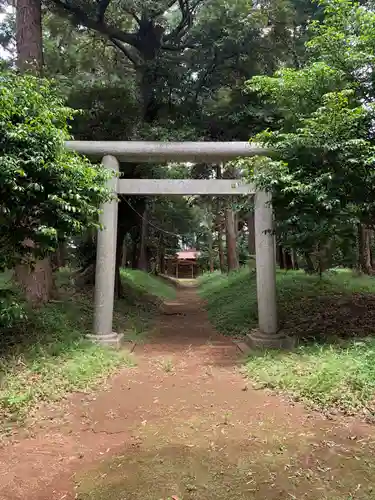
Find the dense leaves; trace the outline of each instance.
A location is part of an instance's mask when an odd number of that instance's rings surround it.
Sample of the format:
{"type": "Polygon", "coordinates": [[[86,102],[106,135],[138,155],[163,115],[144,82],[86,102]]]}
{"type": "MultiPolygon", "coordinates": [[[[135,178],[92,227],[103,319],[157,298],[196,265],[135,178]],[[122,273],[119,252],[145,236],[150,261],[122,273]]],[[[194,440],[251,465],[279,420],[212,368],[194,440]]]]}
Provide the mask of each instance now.
{"type": "Polygon", "coordinates": [[[2,73],[1,78],[0,101],[0,157],[1,229],[0,238],[2,250],[0,268],[12,267],[18,263],[27,255],[43,255],[55,249],[59,242],[73,235],[80,234],[84,229],[98,226],[99,204],[107,199],[110,195],[105,185],[108,174],[103,168],[91,165],[88,161],[69,151],[64,146],[64,140],[69,138],[67,120],[72,117],[73,111],[65,106],[54,90],[52,85],[46,81],[30,76],[22,76],[11,73],[2,73]]]}
{"type": "MultiPolygon", "coordinates": [[[[274,0],[255,4],[246,0],[231,2],[224,0],[145,2],[122,0],[120,4],[109,1],[51,0],[45,4],[43,13],[45,74],[54,77],[71,107],[85,110],[72,121],[75,138],[98,140],[245,140],[251,135],[277,149],[278,157],[271,160],[256,159],[257,182],[268,188],[272,186],[280,242],[303,252],[315,252],[329,241],[338,240],[341,258],[349,259],[348,250],[356,242],[356,223],[371,219],[372,206],[371,139],[370,135],[373,49],[372,10],[346,0],[316,3],[309,0],[274,0]],[[353,197],[361,196],[360,206],[353,197]],[[243,83],[250,79],[245,92],[243,83]]],[[[177,205],[174,200],[155,199],[147,204],[148,256],[154,256],[160,241],[174,250],[179,236],[187,235],[185,240],[200,247],[205,255],[213,245],[217,262],[218,228],[223,231],[225,206],[220,200],[213,200],[206,223],[198,224],[188,204],[177,205]]],[[[119,240],[131,236],[135,247],[139,246],[145,199],[138,198],[128,203],[120,199],[119,240]]],[[[174,174],[156,165],[121,164],[124,177],[167,177],[174,174]]],[[[238,226],[238,241],[243,262],[248,254],[245,250],[247,208],[241,208],[242,202],[232,200],[238,226]]],[[[210,177],[214,175],[210,166],[194,166],[188,175],[210,177]]],[[[195,209],[205,221],[206,201],[195,199],[195,209]]],[[[11,41],[11,18],[5,40],[11,41]]]]}
{"type": "Polygon", "coordinates": [[[372,135],[374,114],[372,80],[372,70],[368,65],[373,57],[373,33],[375,29],[375,14],[355,2],[335,0],[325,2],[325,19],[323,23],[313,25],[314,36],[306,45],[312,52],[310,61],[300,70],[288,68],[277,71],[273,77],[257,76],[250,81],[248,86],[251,91],[257,91],[273,106],[278,116],[277,127],[274,131],[267,130],[257,135],[255,140],[264,144],[275,152],[273,159],[257,158],[251,161],[250,174],[262,188],[272,190],[279,237],[284,243],[309,254],[325,252],[332,255],[343,240],[352,239],[356,225],[373,226],[375,193],[374,186],[374,169],[375,151],[372,135]]]}

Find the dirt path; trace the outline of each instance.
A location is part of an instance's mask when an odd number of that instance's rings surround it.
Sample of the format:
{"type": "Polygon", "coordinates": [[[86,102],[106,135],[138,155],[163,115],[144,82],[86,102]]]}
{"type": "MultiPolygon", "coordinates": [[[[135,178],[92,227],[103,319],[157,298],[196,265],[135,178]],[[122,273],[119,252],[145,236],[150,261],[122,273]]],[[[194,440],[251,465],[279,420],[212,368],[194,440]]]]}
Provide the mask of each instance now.
{"type": "Polygon", "coordinates": [[[165,500],[169,498],[184,500],[300,499],[323,500],[375,499],[375,441],[371,427],[346,420],[328,421],[316,414],[310,414],[298,405],[292,406],[280,398],[248,387],[238,368],[239,351],[229,340],[216,334],[209,323],[194,289],[179,290],[177,300],[158,318],[152,337],[146,345],[136,347],[137,368],[125,370],[112,380],[106,389],[90,397],[77,395],[44,416],[34,427],[31,435],[7,445],[0,450],[0,500],[165,500]]]}

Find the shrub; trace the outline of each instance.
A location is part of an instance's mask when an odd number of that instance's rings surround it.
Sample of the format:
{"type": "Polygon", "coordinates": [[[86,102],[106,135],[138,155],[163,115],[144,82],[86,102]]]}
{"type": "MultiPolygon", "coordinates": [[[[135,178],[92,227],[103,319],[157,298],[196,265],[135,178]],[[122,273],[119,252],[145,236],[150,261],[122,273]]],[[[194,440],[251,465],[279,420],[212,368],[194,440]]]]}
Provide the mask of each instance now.
{"type": "Polygon", "coordinates": [[[0,298],[0,328],[10,328],[14,327],[17,322],[26,319],[26,312],[21,302],[14,295],[11,291],[5,290],[7,291],[1,291],[0,298]]]}
{"type": "Polygon", "coordinates": [[[95,165],[64,147],[64,141],[70,138],[67,123],[76,112],[66,106],[54,88],[53,83],[29,75],[23,76],[10,72],[0,73],[0,244],[2,249],[0,261],[0,269],[10,268],[21,262],[26,255],[35,258],[42,257],[55,249],[60,241],[74,235],[81,234],[84,229],[98,226],[99,205],[111,196],[105,186],[108,173],[103,167],[95,165]]]}

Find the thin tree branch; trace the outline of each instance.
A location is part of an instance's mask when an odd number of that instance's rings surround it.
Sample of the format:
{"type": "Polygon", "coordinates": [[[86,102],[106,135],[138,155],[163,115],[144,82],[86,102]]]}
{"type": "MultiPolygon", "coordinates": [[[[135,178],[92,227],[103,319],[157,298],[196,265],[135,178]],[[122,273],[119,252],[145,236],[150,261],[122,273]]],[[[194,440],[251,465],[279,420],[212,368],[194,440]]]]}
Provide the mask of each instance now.
{"type": "Polygon", "coordinates": [[[167,41],[180,40],[186,34],[191,27],[198,8],[205,0],[196,0],[190,4],[190,0],[178,0],[179,6],[181,13],[181,19],[177,26],[168,34],[164,37],[164,41],[169,42],[167,41]]]}
{"type": "Polygon", "coordinates": [[[137,48],[137,37],[135,33],[130,33],[124,32],[113,26],[108,25],[104,22],[99,22],[90,18],[82,8],[66,3],[62,0],[51,0],[59,10],[67,16],[71,18],[76,25],[82,25],[88,28],[104,35],[110,39],[112,38],[137,48]]]}
{"type": "MultiPolygon", "coordinates": [[[[196,104],[198,100],[200,93],[204,87],[207,81],[214,73],[218,66],[226,61],[231,59],[237,55],[236,51],[230,54],[229,54],[222,58],[220,58],[217,48],[214,49],[213,59],[210,64],[207,68],[203,75],[199,79],[196,86],[195,95],[193,102],[196,104]]],[[[237,68],[237,64],[233,68],[235,71],[237,68]]]]}
{"type": "Polygon", "coordinates": [[[187,44],[179,45],[170,45],[162,44],[160,48],[163,50],[178,52],[178,51],[182,51],[186,49],[193,49],[197,48],[197,45],[186,43],[187,44]]]}
{"type": "Polygon", "coordinates": [[[154,19],[162,15],[174,5],[177,3],[177,0],[171,0],[167,5],[160,9],[155,12],[152,13],[151,18],[154,19]]]}
{"type": "Polygon", "coordinates": [[[109,38],[110,42],[123,53],[128,60],[134,65],[135,69],[139,68],[140,64],[137,60],[135,54],[132,54],[131,50],[126,47],[125,45],[114,38],[109,38]]]}
{"type": "Polygon", "coordinates": [[[180,33],[186,25],[189,25],[190,12],[189,5],[189,0],[178,0],[179,7],[181,15],[181,19],[177,26],[167,35],[164,38],[165,41],[169,41],[175,39],[180,33]]]}
{"type": "Polygon", "coordinates": [[[133,10],[131,9],[124,8],[124,11],[133,17],[135,21],[136,21],[139,26],[141,22],[141,20],[133,10]]]}
{"type": "Polygon", "coordinates": [[[98,23],[103,23],[104,19],[105,13],[108,7],[111,0],[97,0],[96,20],[97,20],[98,23]]]}

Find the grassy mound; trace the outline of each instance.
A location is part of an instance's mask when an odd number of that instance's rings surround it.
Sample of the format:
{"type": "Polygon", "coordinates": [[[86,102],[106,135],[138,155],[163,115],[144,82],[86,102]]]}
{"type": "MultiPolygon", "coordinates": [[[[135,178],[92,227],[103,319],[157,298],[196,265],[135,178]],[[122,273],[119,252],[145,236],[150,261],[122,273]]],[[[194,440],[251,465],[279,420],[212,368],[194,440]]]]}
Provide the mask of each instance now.
{"type": "Polygon", "coordinates": [[[153,296],[160,299],[173,299],[176,293],[172,283],[166,282],[163,278],[159,278],[151,274],[138,270],[123,268],[121,271],[122,280],[129,284],[141,295],[153,296]]]}
{"type": "MultiPolygon", "coordinates": [[[[272,352],[251,355],[246,363],[246,372],[259,386],[286,391],[295,397],[321,408],[337,408],[348,413],[353,413],[362,410],[370,419],[375,413],[375,324],[375,278],[355,275],[348,271],[329,272],[323,279],[300,272],[278,272],[277,279],[279,313],[281,325],[285,332],[299,338],[299,347],[293,352],[272,352]]],[[[206,299],[207,307],[211,320],[218,330],[224,334],[238,336],[247,333],[256,326],[257,314],[255,274],[245,269],[228,276],[217,274],[204,276],[201,281],[201,294],[206,299]]]]}
{"type": "MultiPolygon", "coordinates": [[[[64,270],[58,276],[59,290],[59,299],[50,303],[41,309],[27,311],[27,318],[11,329],[0,331],[0,419],[4,429],[13,421],[20,421],[41,403],[59,399],[69,392],[90,390],[101,380],[109,376],[114,370],[134,365],[134,358],[125,350],[116,351],[94,344],[85,338],[86,334],[92,331],[93,311],[93,301],[92,292],[77,293],[71,285],[70,274],[64,270]]],[[[140,271],[125,271],[124,276],[125,290],[132,290],[131,296],[115,302],[114,327],[116,331],[125,332],[125,337],[132,339],[140,337],[146,332],[156,306],[153,299],[173,295],[173,288],[169,290],[166,284],[140,271]]],[[[2,287],[11,286],[3,276],[2,287]]]]}

